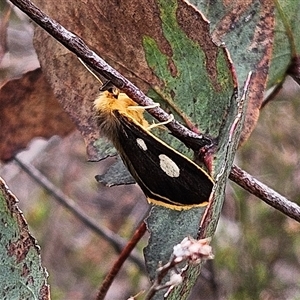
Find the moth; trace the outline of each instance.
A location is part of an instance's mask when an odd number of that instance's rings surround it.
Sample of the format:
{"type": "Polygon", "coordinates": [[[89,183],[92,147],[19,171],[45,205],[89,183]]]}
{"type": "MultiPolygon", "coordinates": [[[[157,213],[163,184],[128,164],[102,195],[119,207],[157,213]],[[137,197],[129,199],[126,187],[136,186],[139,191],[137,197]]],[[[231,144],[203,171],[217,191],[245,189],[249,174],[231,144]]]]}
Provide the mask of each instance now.
{"type": "Polygon", "coordinates": [[[150,130],[153,126],[148,123],[144,116],[145,109],[154,108],[140,106],[125,94],[112,89],[109,89],[101,93],[95,101],[94,105],[98,118],[100,133],[108,138],[113,144],[119,153],[125,165],[146,196],[149,203],[166,207],[171,209],[180,210],[189,209],[195,207],[207,205],[214,184],[213,180],[208,173],[199,166],[155,136],[150,130]]]}

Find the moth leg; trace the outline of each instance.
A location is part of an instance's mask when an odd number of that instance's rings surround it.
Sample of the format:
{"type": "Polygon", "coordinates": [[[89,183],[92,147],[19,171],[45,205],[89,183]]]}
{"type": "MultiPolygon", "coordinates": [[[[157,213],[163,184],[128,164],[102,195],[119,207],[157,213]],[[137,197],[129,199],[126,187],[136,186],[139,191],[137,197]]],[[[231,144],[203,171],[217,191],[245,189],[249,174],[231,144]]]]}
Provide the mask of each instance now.
{"type": "Polygon", "coordinates": [[[173,121],[174,119],[174,118],[173,114],[171,114],[168,120],[167,120],[163,122],[158,123],[154,123],[150,125],[149,126],[147,129],[148,130],[150,130],[156,127],[162,126],[167,124],[173,121]]]}
{"type": "Polygon", "coordinates": [[[126,109],[131,110],[143,110],[152,109],[160,106],[160,104],[158,103],[154,103],[153,105],[143,106],[138,105],[134,106],[128,106],[128,108],[126,109]]]}

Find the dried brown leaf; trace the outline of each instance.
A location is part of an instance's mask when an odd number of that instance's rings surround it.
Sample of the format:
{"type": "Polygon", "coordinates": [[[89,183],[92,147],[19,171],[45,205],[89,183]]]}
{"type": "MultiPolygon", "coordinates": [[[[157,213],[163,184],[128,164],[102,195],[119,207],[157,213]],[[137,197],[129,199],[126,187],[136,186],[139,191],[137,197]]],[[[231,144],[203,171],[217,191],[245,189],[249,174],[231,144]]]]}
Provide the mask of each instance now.
{"type": "Polygon", "coordinates": [[[0,118],[1,122],[0,141],[0,159],[4,161],[11,159],[16,152],[26,147],[30,140],[35,137],[43,137],[48,138],[56,134],[63,136],[74,130],[74,125],[70,120],[69,116],[64,112],[55,98],[51,89],[44,77],[40,69],[25,73],[21,78],[7,82],[0,90],[0,118]]]}

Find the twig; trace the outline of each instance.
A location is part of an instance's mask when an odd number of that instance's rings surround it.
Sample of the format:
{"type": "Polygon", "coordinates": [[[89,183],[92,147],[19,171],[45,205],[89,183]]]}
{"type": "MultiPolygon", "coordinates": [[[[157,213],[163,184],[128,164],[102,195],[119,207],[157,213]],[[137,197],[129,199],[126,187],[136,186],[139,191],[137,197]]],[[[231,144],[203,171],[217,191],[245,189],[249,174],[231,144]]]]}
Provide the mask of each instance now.
{"type": "MultiPolygon", "coordinates": [[[[33,165],[25,163],[19,158],[15,157],[14,159],[19,166],[33,179],[55,198],[57,201],[71,212],[88,227],[108,241],[119,254],[126,245],[125,240],[113,232],[109,230],[98,225],[93,219],[83,212],[80,208],[71,198],[66,195],[60,190],[52,183],[37,169],[33,165]]],[[[135,252],[128,257],[142,270],[145,270],[145,266],[143,261],[135,252]]]]}
{"type": "Polygon", "coordinates": [[[113,281],[124,263],[136,245],[145,233],[147,228],[146,229],[146,225],[143,220],[142,222],[130,240],[126,246],[120,254],[117,260],[114,264],[110,271],[105,278],[99,290],[96,300],[103,300],[105,297],[113,281]]]}
{"type": "Polygon", "coordinates": [[[162,286],[161,283],[163,279],[167,276],[168,272],[174,268],[177,264],[175,261],[175,257],[173,256],[172,256],[169,262],[160,269],[157,273],[157,277],[147,293],[145,297],[145,300],[149,300],[152,299],[156,292],[161,289],[169,287],[169,285],[162,286]]]}
{"type": "MultiPolygon", "coordinates": [[[[86,45],[84,41],[76,35],[72,33],[51,18],[43,12],[29,0],[9,0],[41,27],[84,62],[89,67],[102,75],[118,88],[124,92],[137,103],[143,106],[149,106],[154,105],[153,100],[145,95],[144,93],[117,71],[109,65],[86,45]]],[[[167,126],[175,137],[182,141],[189,147],[195,151],[199,150],[200,146],[210,145],[212,143],[210,139],[203,135],[198,135],[185,127],[175,120],[174,120],[165,125],[167,126]]],[[[148,110],[155,118],[162,122],[166,121],[170,119],[170,115],[159,107],[157,107],[148,110]]]]}
{"type": "Polygon", "coordinates": [[[278,193],[267,186],[260,182],[249,174],[241,169],[235,165],[233,165],[229,178],[246,190],[252,194],[256,196],[271,206],[280,211],[286,215],[299,222],[300,222],[300,207],[295,203],[289,200],[282,196],[278,193]]]}

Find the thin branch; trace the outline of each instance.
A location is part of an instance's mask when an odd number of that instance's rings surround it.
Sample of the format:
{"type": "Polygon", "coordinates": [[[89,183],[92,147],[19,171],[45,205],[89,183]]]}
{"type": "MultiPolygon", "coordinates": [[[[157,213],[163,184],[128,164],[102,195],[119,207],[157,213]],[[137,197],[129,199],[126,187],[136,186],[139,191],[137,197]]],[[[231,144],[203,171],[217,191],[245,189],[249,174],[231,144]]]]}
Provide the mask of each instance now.
{"type": "Polygon", "coordinates": [[[105,278],[99,290],[96,300],[103,300],[105,297],[110,287],[122,266],[132,251],[145,233],[147,229],[144,221],[142,221],[142,222],[130,240],[127,245],[120,254],[117,260],[114,264],[110,271],[105,278]]]}
{"type": "MultiPolygon", "coordinates": [[[[19,158],[15,157],[15,161],[25,172],[48,192],[62,205],[66,208],[81,221],[88,227],[100,236],[107,240],[119,254],[126,245],[126,241],[118,235],[111,231],[98,225],[93,219],[83,212],[80,208],[71,198],[66,195],[52,183],[37,169],[32,165],[24,162],[19,158]]],[[[145,266],[143,261],[135,252],[128,257],[142,270],[145,271],[145,266]]]]}
{"type": "MultiPolygon", "coordinates": [[[[124,92],[137,103],[143,106],[149,106],[154,104],[153,100],[145,95],[144,93],[112,67],[105,62],[105,61],[89,48],[83,40],[73,33],[69,31],[57,22],[43,12],[29,0],[9,0],[41,27],[84,62],[89,67],[102,75],[118,88],[124,92]]],[[[210,145],[212,142],[209,138],[203,135],[199,135],[191,131],[175,120],[174,120],[165,125],[167,126],[175,137],[182,141],[189,147],[195,151],[206,145],[210,145]]],[[[162,122],[170,120],[170,115],[159,107],[148,110],[155,118],[162,122]]]]}
{"type": "Polygon", "coordinates": [[[260,182],[249,174],[241,169],[235,165],[233,165],[229,178],[246,190],[252,194],[256,196],[274,208],[280,211],[284,214],[299,222],[300,222],[300,207],[295,203],[289,200],[282,196],[278,193],[267,186],[260,182]]]}

